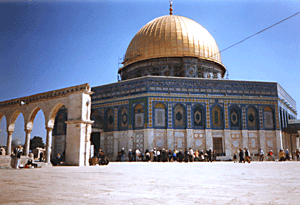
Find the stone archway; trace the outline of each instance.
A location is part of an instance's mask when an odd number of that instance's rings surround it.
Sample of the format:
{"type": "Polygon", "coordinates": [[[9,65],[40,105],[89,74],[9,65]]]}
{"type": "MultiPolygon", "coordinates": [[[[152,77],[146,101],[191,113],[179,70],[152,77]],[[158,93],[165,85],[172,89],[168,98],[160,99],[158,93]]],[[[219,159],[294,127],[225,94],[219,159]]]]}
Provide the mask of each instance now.
{"type": "Polygon", "coordinates": [[[90,120],[91,104],[91,99],[90,95],[92,94],[89,84],[81,85],[65,88],[11,100],[0,102],[0,112],[7,120],[7,131],[8,135],[7,140],[7,155],[11,155],[11,135],[14,130],[14,123],[17,116],[21,113],[23,114],[25,122],[26,141],[25,146],[25,150],[29,150],[29,146],[30,132],[32,128],[35,116],[39,110],[43,111],[45,118],[45,127],[47,131],[46,142],[46,163],[50,164],[51,145],[52,137],[52,131],[54,127],[55,117],[59,109],[64,105],[68,110],[67,129],[68,131],[66,135],[66,155],[65,157],[67,165],[71,165],[80,166],[89,165],[88,161],[90,150],[90,144],[91,124],[94,122],[90,120]]]}

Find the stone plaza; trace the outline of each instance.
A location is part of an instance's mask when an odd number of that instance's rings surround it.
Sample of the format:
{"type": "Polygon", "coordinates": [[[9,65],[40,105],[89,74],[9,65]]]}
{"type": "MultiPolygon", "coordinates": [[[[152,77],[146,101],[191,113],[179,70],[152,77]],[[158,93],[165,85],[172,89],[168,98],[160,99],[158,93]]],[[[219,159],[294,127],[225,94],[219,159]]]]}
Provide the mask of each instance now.
{"type": "Polygon", "coordinates": [[[48,167],[33,169],[22,169],[18,170],[0,169],[0,194],[0,204],[299,204],[300,198],[300,177],[298,171],[300,167],[300,162],[293,161],[285,162],[254,162],[244,164],[229,162],[217,162],[209,163],[205,162],[185,163],[150,163],[146,162],[120,163],[113,162],[106,166],[59,167],[48,167]]]}

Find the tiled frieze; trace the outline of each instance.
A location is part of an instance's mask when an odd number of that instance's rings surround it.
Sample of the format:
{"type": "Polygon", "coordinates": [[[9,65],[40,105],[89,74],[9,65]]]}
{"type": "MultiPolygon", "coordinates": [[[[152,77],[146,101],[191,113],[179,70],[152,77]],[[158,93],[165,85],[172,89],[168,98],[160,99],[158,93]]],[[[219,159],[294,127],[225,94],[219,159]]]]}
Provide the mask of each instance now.
{"type": "Polygon", "coordinates": [[[207,98],[206,103],[206,127],[209,128],[210,128],[210,108],[209,101],[207,98]]]}
{"type": "Polygon", "coordinates": [[[117,106],[124,105],[128,105],[129,103],[129,101],[127,100],[123,101],[119,101],[107,103],[100,104],[94,105],[92,105],[92,109],[107,107],[117,106]]]}
{"type": "Polygon", "coordinates": [[[243,126],[242,124],[243,128],[243,129],[247,129],[246,118],[246,109],[244,106],[242,109],[242,116],[243,126]]]}
{"type": "Polygon", "coordinates": [[[229,128],[229,119],[228,115],[229,117],[228,112],[228,100],[225,100],[224,106],[225,116],[224,114],[225,120],[225,128],[229,128]]]}
{"type": "Polygon", "coordinates": [[[114,129],[117,130],[118,126],[118,110],[116,107],[114,110],[114,129]]]}
{"type": "Polygon", "coordinates": [[[187,123],[189,129],[190,128],[192,127],[191,118],[191,105],[187,105],[187,119],[188,125],[187,123]]]}
{"type": "Polygon", "coordinates": [[[168,103],[168,127],[171,128],[172,126],[172,103],[168,103]]]}
{"type": "Polygon", "coordinates": [[[153,114],[152,116],[153,110],[152,111],[153,108],[153,103],[152,105],[153,99],[154,98],[148,98],[148,106],[149,104],[148,113],[148,121],[149,127],[153,127],[153,114]]]}
{"type": "Polygon", "coordinates": [[[264,127],[264,122],[263,119],[264,121],[263,116],[263,111],[261,105],[259,108],[259,119],[260,129],[263,129],[264,127]]]}

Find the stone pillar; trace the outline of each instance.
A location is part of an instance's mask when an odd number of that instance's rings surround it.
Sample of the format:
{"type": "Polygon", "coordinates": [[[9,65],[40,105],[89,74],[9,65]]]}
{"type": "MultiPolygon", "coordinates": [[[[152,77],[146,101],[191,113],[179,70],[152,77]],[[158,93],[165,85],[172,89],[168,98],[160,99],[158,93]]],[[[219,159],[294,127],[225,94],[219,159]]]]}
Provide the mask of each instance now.
{"type": "Polygon", "coordinates": [[[272,150],[276,153],[274,154],[278,154],[280,149],[283,149],[282,136],[282,132],[280,130],[276,130],[276,142],[277,148],[276,146],[277,150],[272,150]]]}
{"type": "Polygon", "coordinates": [[[172,150],[172,152],[175,148],[175,142],[173,134],[173,129],[167,129],[167,148],[172,150]]]}
{"type": "Polygon", "coordinates": [[[144,132],[144,149],[148,149],[149,151],[155,147],[156,145],[153,144],[154,140],[154,129],[145,129],[144,132]]]}
{"type": "Polygon", "coordinates": [[[267,153],[268,150],[266,150],[266,146],[265,135],[265,130],[259,130],[259,138],[258,136],[259,140],[259,146],[260,144],[259,149],[260,152],[260,148],[261,149],[265,152],[263,153],[267,153]]]}
{"type": "Polygon", "coordinates": [[[28,129],[23,130],[26,132],[25,144],[24,151],[25,156],[28,156],[29,155],[30,145],[30,134],[32,130],[28,129]]]}
{"type": "Polygon", "coordinates": [[[46,139],[46,152],[45,156],[46,154],[45,158],[46,162],[47,165],[51,165],[51,161],[50,163],[51,157],[51,152],[52,136],[52,131],[53,127],[46,127],[47,132],[46,139]]]}
{"type": "Polygon", "coordinates": [[[224,137],[225,147],[224,145],[225,149],[226,159],[231,159],[232,156],[231,155],[231,131],[229,130],[224,130],[224,137]]]}
{"type": "Polygon", "coordinates": [[[213,144],[212,135],[211,129],[206,129],[205,131],[206,145],[206,150],[212,148],[213,148],[213,144]]]}
{"type": "Polygon", "coordinates": [[[12,135],[13,131],[7,131],[7,144],[6,151],[6,155],[10,155],[9,156],[11,155],[11,151],[12,147],[11,148],[12,142],[12,135]]]}
{"type": "Polygon", "coordinates": [[[186,129],[186,147],[187,149],[191,148],[194,149],[193,145],[194,139],[193,134],[193,130],[191,129],[186,129]]]}
{"type": "Polygon", "coordinates": [[[67,125],[66,146],[65,155],[66,163],[67,165],[80,166],[88,166],[89,164],[87,158],[89,155],[88,151],[89,153],[88,145],[90,141],[90,132],[88,126],[89,126],[94,122],[92,121],[75,120],[71,121],[66,121],[67,125]]]}
{"type": "Polygon", "coordinates": [[[298,131],[298,136],[296,138],[296,149],[299,149],[300,145],[299,142],[300,142],[299,138],[300,140],[300,131],[298,131]]]}
{"type": "Polygon", "coordinates": [[[242,141],[243,147],[241,147],[241,149],[248,148],[249,143],[248,136],[248,131],[246,130],[242,130],[242,141]]]}
{"type": "Polygon", "coordinates": [[[134,134],[133,130],[128,130],[128,149],[130,149],[134,150],[134,134]]]}
{"type": "MultiPolygon", "coordinates": [[[[120,150],[119,149],[118,143],[119,139],[119,132],[113,132],[114,142],[113,141],[114,145],[113,149],[114,147],[113,154],[113,162],[117,157],[117,155],[120,150]]],[[[121,147],[120,149],[122,149],[121,147]]]]}

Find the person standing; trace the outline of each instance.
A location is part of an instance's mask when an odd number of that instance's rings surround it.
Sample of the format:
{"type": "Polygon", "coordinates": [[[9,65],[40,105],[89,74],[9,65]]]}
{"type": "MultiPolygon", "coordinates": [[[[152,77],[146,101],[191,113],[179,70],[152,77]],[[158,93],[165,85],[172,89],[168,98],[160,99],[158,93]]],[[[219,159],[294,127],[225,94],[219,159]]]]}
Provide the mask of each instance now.
{"type": "Polygon", "coordinates": [[[239,163],[245,162],[244,161],[244,154],[242,149],[239,149],[239,160],[240,158],[239,163]]]}
{"type": "Polygon", "coordinates": [[[235,164],[237,161],[237,156],[236,151],[233,156],[233,160],[235,164]]]}
{"type": "Polygon", "coordinates": [[[15,159],[14,169],[15,167],[15,169],[19,169],[20,164],[20,160],[22,153],[22,148],[20,144],[17,148],[16,147],[14,151],[15,157],[14,155],[15,159]]]}
{"type": "Polygon", "coordinates": [[[121,155],[121,162],[124,162],[125,160],[125,150],[126,149],[122,148],[120,153],[121,155]]]}
{"type": "Polygon", "coordinates": [[[212,154],[212,148],[210,148],[207,154],[208,156],[208,162],[212,162],[212,156],[213,152],[212,154]]]}
{"type": "Polygon", "coordinates": [[[265,160],[264,159],[264,153],[262,149],[261,149],[259,154],[260,160],[261,161],[265,160]]]}
{"type": "Polygon", "coordinates": [[[248,149],[246,148],[244,148],[245,152],[245,158],[244,162],[248,161],[246,162],[250,163],[250,153],[248,149]]]}
{"type": "Polygon", "coordinates": [[[285,155],[287,161],[291,160],[290,159],[290,154],[288,149],[286,149],[286,154],[285,152],[286,157],[285,155]]]}
{"type": "Polygon", "coordinates": [[[189,148],[188,154],[189,156],[189,161],[192,162],[194,161],[194,152],[192,148],[189,148]]]}

